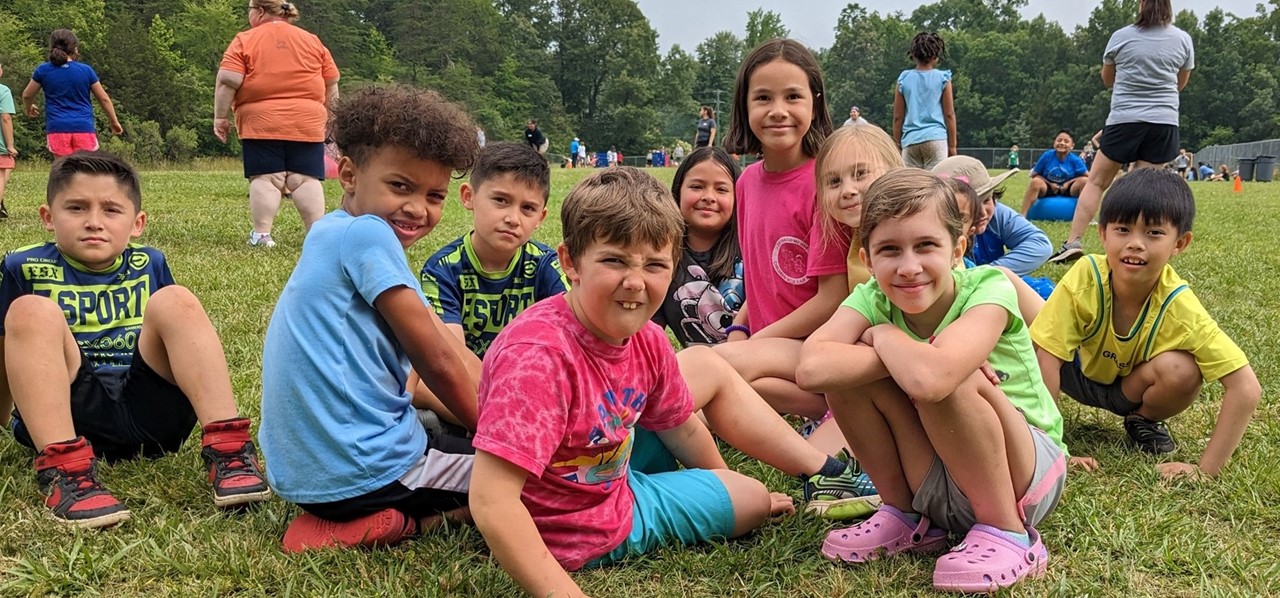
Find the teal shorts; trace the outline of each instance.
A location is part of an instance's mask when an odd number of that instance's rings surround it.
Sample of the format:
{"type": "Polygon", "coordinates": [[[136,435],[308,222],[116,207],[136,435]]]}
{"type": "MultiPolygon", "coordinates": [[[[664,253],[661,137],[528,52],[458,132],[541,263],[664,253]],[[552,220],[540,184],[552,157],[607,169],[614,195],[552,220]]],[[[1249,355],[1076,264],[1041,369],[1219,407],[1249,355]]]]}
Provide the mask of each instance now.
{"type": "Polygon", "coordinates": [[[731,536],[734,525],[733,505],[727,489],[713,472],[701,469],[676,470],[676,461],[654,433],[636,427],[629,472],[629,485],[634,497],[632,528],[627,538],[612,551],[588,563],[584,568],[598,567],[614,563],[632,555],[646,554],[661,546],[675,544],[692,545],[727,539],[731,536]]]}

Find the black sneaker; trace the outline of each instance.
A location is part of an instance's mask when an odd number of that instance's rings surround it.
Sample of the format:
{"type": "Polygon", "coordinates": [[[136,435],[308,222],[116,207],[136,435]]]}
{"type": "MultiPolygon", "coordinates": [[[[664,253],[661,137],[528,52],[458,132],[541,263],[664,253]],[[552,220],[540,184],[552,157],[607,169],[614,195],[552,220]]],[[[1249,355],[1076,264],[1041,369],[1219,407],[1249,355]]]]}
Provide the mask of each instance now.
{"type": "Polygon", "coordinates": [[[7,209],[3,203],[0,203],[0,219],[7,219],[9,216],[7,209]]]}
{"type": "Polygon", "coordinates": [[[1176,451],[1177,445],[1164,421],[1153,421],[1135,413],[1125,416],[1124,426],[1129,436],[1140,450],[1152,454],[1168,454],[1176,451]]]}
{"type": "Polygon", "coordinates": [[[1046,260],[1050,263],[1060,263],[1065,264],[1076,260],[1084,256],[1085,254],[1080,240],[1064,242],[1056,253],[1046,260]]]}

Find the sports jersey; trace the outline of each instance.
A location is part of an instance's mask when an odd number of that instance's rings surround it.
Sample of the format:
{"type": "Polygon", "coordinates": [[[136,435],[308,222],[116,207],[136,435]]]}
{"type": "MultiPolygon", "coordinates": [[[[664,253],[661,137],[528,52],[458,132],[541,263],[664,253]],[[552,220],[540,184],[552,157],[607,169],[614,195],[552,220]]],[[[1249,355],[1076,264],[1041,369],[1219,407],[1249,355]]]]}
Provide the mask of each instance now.
{"type": "Polygon", "coordinates": [[[82,353],[96,372],[126,369],[130,365],[141,329],[145,309],[151,295],[174,282],[163,254],[158,249],[130,243],[112,266],[102,271],[93,271],[61,253],[53,241],[16,249],[5,256],[0,272],[0,335],[4,334],[3,323],[12,302],[20,296],[33,294],[49,297],[63,310],[69,327],[82,353]]]}
{"type": "Polygon", "coordinates": [[[569,286],[554,249],[533,241],[528,241],[502,272],[486,272],[480,266],[480,260],[476,257],[469,233],[439,250],[426,261],[419,274],[423,293],[444,323],[463,325],[467,347],[481,359],[499,332],[522,311],[537,301],[564,292],[569,286]]]}
{"type": "Polygon", "coordinates": [[[1131,329],[1123,332],[1114,330],[1113,298],[1109,266],[1104,255],[1090,255],[1078,261],[1061,280],[1036,318],[1031,328],[1032,341],[1064,362],[1078,357],[1081,369],[1087,378],[1101,384],[1110,384],[1118,378],[1129,375],[1135,366],[1167,351],[1182,350],[1192,354],[1206,383],[1212,382],[1248,364],[1246,355],[1217,325],[1182,278],[1167,264],[1131,329]]]}

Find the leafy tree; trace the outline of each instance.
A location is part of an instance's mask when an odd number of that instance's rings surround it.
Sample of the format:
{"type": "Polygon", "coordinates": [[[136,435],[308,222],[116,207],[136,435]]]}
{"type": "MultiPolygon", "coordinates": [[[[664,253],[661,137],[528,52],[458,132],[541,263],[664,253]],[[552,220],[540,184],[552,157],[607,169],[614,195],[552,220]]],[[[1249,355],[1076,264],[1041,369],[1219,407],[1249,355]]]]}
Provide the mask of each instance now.
{"type": "Polygon", "coordinates": [[[722,106],[727,108],[731,103],[734,84],[738,69],[745,53],[745,43],[730,31],[720,31],[700,43],[696,49],[697,59],[701,66],[692,95],[699,103],[715,107],[719,116],[722,106]]]}
{"type": "Polygon", "coordinates": [[[746,28],[746,36],[744,42],[744,48],[749,51],[769,39],[790,37],[790,30],[782,24],[781,16],[775,12],[758,9],[748,13],[748,20],[746,28]]]}

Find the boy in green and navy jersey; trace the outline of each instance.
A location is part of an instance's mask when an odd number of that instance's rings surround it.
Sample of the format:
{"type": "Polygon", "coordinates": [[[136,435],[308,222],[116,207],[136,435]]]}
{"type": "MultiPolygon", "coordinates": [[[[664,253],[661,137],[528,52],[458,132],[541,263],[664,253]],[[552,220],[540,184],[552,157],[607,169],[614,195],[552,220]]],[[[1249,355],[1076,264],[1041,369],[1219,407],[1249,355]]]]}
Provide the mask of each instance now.
{"type": "Polygon", "coordinates": [[[8,420],[10,406],[16,404],[10,428],[19,442],[40,451],[35,460],[37,478],[55,519],[86,528],[107,527],[128,519],[131,513],[96,480],[96,459],[120,460],[142,455],[152,457],[178,450],[198,419],[203,425],[203,456],[218,507],[263,501],[271,494],[259,470],[247,419],[238,417],[221,342],[198,300],[185,288],[175,285],[162,252],[130,242],[141,234],[146,222],[137,173],[118,157],[101,152],[80,152],[55,161],[49,178],[46,205],[40,207],[41,219],[56,241],[22,248],[6,255],[0,268],[0,352],[4,365],[0,378],[0,421],[8,420]]]}
{"type": "Polygon", "coordinates": [[[497,334],[523,310],[536,302],[565,291],[567,283],[554,249],[529,239],[546,217],[551,173],[545,160],[527,145],[500,143],[485,147],[468,183],[461,185],[460,195],[463,205],[474,214],[475,230],[439,250],[424,264],[420,276],[423,292],[448,329],[465,342],[468,349],[481,359],[497,334]]]}

